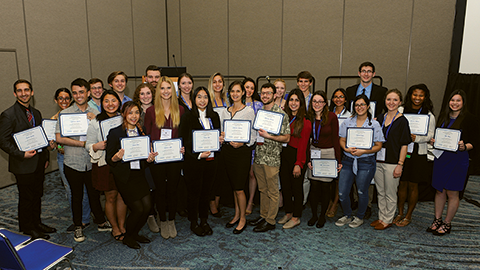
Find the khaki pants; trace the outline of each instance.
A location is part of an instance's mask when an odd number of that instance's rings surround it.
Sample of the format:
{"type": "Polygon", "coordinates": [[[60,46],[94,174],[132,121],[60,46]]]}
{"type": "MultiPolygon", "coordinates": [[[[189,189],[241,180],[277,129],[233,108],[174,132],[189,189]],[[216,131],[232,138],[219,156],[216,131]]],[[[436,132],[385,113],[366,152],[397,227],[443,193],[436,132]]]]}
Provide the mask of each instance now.
{"type": "Polygon", "coordinates": [[[273,167],[265,165],[261,165],[254,163],[253,166],[253,170],[256,177],[260,194],[260,216],[264,218],[268,223],[273,225],[276,223],[275,219],[277,215],[278,211],[279,199],[279,186],[278,181],[279,167],[273,167]]]}
{"type": "Polygon", "coordinates": [[[386,223],[392,223],[397,206],[397,192],[400,178],[393,178],[393,172],[397,165],[395,164],[378,163],[377,161],[376,167],[375,180],[375,184],[377,189],[378,197],[379,219],[386,223]]]}

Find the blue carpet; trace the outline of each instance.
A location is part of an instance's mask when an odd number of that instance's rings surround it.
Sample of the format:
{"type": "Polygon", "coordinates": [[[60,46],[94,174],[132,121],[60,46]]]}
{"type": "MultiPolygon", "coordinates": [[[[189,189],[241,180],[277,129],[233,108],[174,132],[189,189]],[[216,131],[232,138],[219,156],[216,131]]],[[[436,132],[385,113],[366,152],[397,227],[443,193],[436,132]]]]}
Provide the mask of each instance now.
{"type": "MultiPolygon", "coordinates": [[[[304,210],[300,226],[290,230],[283,230],[277,223],[277,229],[266,233],[254,233],[250,227],[240,235],[232,235],[233,228],[227,230],[224,226],[233,215],[233,208],[222,207],[224,217],[220,218],[209,217],[209,222],[214,232],[213,236],[197,237],[189,231],[189,223],[186,218],[177,217],[178,236],[174,239],[165,240],[158,234],[151,233],[145,225],[141,233],[150,238],[152,243],[143,245],[141,250],[133,250],[114,240],[109,233],[99,232],[94,224],[85,229],[86,241],[79,243],[74,242],[72,233],[67,233],[66,229],[71,223],[71,216],[64,190],[57,172],[53,172],[47,175],[42,208],[42,218],[44,223],[56,227],[58,232],[51,235],[51,241],[73,247],[75,251],[69,256],[75,269],[389,269],[480,269],[480,233],[479,218],[480,208],[474,204],[480,200],[480,177],[471,177],[466,193],[455,218],[452,223],[452,234],[438,237],[424,231],[433,221],[433,202],[420,202],[415,210],[412,223],[404,228],[394,226],[384,231],[376,231],[368,224],[376,218],[377,213],[375,208],[372,217],[359,228],[353,229],[347,226],[337,227],[333,222],[341,216],[341,208],[335,218],[328,219],[324,228],[307,227],[307,222],[311,215],[309,206],[304,210]]],[[[0,203],[2,211],[0,219],[0,226],[18,231],[17,212],[18,189],[14,185],[0,190],[0,203]]],[[[257,206],[250,218],[256,217],[259,210],[257,206]]],[[[285,213],[279,212],[279,218],[285,213]]]]}

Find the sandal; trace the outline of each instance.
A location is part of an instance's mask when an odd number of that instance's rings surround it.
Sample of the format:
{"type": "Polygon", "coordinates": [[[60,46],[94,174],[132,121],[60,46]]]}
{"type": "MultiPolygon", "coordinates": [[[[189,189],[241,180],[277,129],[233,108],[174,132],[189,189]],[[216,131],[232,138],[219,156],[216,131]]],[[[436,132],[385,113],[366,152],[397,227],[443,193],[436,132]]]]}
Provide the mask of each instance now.
{"type": "Polygon", "coordinates": [[[397,215],[394,219],[392,223],[398,226],[398,223],[404,219],[403,216],[404,215],[397,215]]]}
{"type": "Polygon", "coordinates": [[[438,230],[433,231],[433,234],[437,236],[442,236],[446,234],[450,234],[451,228],[451,223],[443,223],[436,229],[438,230]]]}
{"type": "Polygon", "coordinates": [[[329,211],[327,213],[327,217],[332,218],[333,216],[334,218],[337,212],[339,203],[335,204],[335,206],[331,207],[329,211]]]}
{"type": "Polygon", "coordinates": [[[437,231],[440,226],[441,226],[443,222],[442,223],[442,218],[435,218],[431,226],[426,229],[426,232],[432,232],[437,231]]]}
{"type": "Polygon", "coordinates": [[[122,233],[120,234],[115,236],[115,234],[114,236],[112,231],[112,234],[113,238],[117,241],[123,241],[125,234],[126,233],[122,233]]]}
{"type": "Polygon", "coordinates": [[[396,225],[400,227],[404,227],[410,224],[411,223],[411,219],[403,218],[402,220],[397,223],[395,223],[396,225]]]}

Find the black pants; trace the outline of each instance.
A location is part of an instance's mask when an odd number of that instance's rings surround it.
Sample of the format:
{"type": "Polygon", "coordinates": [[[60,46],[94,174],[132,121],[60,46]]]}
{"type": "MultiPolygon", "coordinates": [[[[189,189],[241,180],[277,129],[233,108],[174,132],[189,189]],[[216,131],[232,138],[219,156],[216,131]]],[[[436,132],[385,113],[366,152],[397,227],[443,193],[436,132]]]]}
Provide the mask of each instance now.
{"type": "Polygon", "coordinates": [[[156,188],[155,193],[155,201],[160,220],[165,221],[167,220],[166,213],[169,212],[168,220],[175,220],[176,211],[177,203],[177,189],[180,178],[181,164],[180,162],[173,162],[171,163],[157,164],[152,166],[151,169],[153,178],[156,188]]]}
{"type": "Polygon", "coordinates": [[[86,188],[90,206],[95,218],[94,222],[98,224],[103,224],[106,220],[100,202],[100,192],[94,189],[92,184],[91,171],[87,171],[81,172],[64,165],[64,172],[71,189],[72,210],[73,214],[73,221],[75,226],[82,226],[82,210],[83,188],[84,184],[86,188]]]}
{"type": "Polygon", "coordinates": [[[217,160],[203,162],[199,161],[198,160],[199,166],[189,166],[189,164],[185,164],[185,171],[184,169],[188,193],[188,218],[190,222],[197,222],[199,217],[202,219],[208,219],[209,201],[209,197],[214,180],[217,164],[217,160]]]}
{"type": "Polygon", "coordinates": [[[335,195],[333,190],[333,195],[332,193],[332,189],[335,190],[336,186],[335,185],[335,181],[329,182],[324,182],[316,180],[310,180],[311,186],[310,190],[309,197],[310,202],[313,216],[317,216],[317,208],[320,201],[321,205],[321,213],[319,216],[320,219],[325,219],[325,215],[331,198],[333,199],[335,195]]]}
{"type": "Polygon", "coordinates": [[[33,230],[41,221],[41,198],[43,195],[44,171],[44,164],[39,163],[34,173],[26,174],[14,174],[17,181],[17,186],[19,193],[18,212],[19,226],[19,230],[23,232],[33,230]]]}
{"type": "Polygon", "coordinates": [[[303,209],[303,183],[306,170],[306,163],[304,166],[299,177],[293,177],[293,170],[295,165],[297,154],[297,149],[290,146],[285,147],[287,148],[283,148],[281,155],[280,178],[284,204],[284,208],[286,213],[293,213],[293,217],[301,217],[303,209]]]}

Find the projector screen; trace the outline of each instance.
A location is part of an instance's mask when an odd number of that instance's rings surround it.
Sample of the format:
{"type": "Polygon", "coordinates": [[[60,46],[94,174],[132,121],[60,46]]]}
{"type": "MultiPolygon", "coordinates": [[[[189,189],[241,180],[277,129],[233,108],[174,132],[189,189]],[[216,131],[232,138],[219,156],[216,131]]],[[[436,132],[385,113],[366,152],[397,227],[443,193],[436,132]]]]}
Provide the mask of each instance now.
{"type": "Polygon", "coordinates": [[[480,1],[474,0],[467,0],[464,28],[463,38],[460,61],[459,69],[459,73],[470,74],[480,74],[480,6],[480,1]]]}

